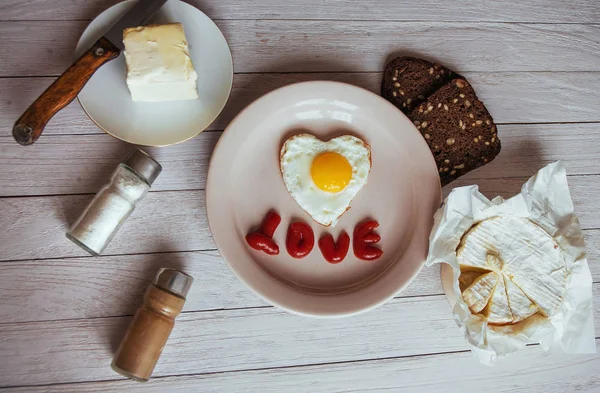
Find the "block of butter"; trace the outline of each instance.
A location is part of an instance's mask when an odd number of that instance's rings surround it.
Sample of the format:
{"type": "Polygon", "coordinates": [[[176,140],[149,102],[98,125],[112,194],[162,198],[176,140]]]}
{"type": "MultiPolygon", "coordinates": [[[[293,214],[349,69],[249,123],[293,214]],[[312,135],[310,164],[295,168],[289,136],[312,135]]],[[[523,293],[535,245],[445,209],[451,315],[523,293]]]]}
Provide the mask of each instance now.
{"type": "Polygon", "coordinates": [[[126,81],[132,97],[133,101],[157,102],[162,101],[189,100],[198,98],[196,87],[197,75],[192,64],[184,31],[181,23],[172,23],[170,24],[141,26],[125,29],[123,35],[127,73],[126,81]]]}

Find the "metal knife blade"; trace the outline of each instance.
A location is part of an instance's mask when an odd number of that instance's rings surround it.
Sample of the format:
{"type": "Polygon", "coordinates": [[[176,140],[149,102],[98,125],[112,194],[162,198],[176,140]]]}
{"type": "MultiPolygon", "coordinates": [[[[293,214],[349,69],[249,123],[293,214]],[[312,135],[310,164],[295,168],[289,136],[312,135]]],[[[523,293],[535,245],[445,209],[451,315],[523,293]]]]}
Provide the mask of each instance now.
{"type": "Polygon", "coordinates": [[[97,69],[107,62],[117,58],[124,48],[122,37],[124,28],[139,26],[146,24],[150,18],[167,0],[138,0],[121,19],[117,21],[113,26],[88,49],[56,80],[39,96],[15,123],[13,127],[13,137],[20,145],[31,145],[40,137],[48,121],[59,111],[71,102],[82,89],[97,69]]]}
{"type": "Polygon", "coordinates": [[[130,10],[107,31],[103,36],[122,51],[124,49],[123,38],[123,30],[130,27],[145,25],[155,12],[162,7],[167,0],[140,0],[132,6],[130,10]]]}

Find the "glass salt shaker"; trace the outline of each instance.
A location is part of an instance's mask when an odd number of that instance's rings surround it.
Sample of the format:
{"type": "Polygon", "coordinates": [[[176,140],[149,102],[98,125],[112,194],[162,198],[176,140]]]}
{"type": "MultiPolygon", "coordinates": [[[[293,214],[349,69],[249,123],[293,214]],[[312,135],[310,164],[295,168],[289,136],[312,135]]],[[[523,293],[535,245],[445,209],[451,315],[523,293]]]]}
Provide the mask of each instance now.
{"type": "Polygon", "coordinates": [[[83,213],[66,234],[67,238],[94,256],[100,255],[105,248],[134,209],[136,205],[146,194],[162,169],[161,165],[142,150],[136,149],[124,162],[120,163],[113,173],[110,182],[101,189],[87,207],[83,213]]]}

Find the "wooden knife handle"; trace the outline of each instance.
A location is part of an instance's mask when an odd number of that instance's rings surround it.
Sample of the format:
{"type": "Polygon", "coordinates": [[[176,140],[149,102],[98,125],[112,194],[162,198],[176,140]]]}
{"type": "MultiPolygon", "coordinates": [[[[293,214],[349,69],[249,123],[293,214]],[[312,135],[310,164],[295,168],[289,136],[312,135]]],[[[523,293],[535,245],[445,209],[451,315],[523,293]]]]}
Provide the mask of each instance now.
{"type": "Polygon", "coordinates": [[[109,41],[102,37],[41,94],[16,122],[13,128],[14,139],[21,145],[29,145],[34,143],[41,135],[46,125],[52,117],[74,99],[97,69],[105,63],[119,56],[120,50],[109,41]]]}

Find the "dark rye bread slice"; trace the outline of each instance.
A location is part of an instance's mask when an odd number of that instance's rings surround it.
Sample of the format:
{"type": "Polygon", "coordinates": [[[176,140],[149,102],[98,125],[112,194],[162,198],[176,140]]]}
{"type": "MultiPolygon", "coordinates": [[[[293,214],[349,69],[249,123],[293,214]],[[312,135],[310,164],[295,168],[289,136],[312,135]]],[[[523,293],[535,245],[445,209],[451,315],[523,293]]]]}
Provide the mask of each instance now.
{"type": "Polygon", "coordinates": [[[491,161],[498,155],[501,149],[501,144],[497,134],[497,129],[491,116],[469,83],[463,79],[454,79],[429,96],[426,101],[412,111],[408,116],[424,137],[434,155],[440,174],[442,185],[447,184],[470,171],[491,161]]]}
{"type": "Polygon", "coordinates": [[[453,71],[438,64],[424,60],[411,57],[397,57],[390,62],[386,67],[382,81],[381,91],[381,95],[407,115],[415,108],[423,102],[426,98],[452,79],[462,77],[453,71]]]}

